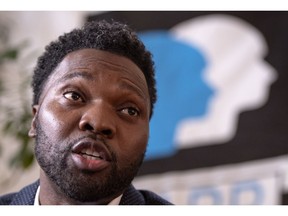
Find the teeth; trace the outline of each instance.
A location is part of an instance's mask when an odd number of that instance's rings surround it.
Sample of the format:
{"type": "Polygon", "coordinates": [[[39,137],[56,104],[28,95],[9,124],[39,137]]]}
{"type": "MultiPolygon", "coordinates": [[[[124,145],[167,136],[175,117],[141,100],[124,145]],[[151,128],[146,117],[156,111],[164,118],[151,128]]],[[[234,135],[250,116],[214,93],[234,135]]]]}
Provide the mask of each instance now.
{"type": "Polygon", "coordinates": [[[87,149],[85,153],[88,155],[93,155],[93,151],[89,149],[87,149]]]}
{"type": "Polygon", "coordinates": [[[88,156],[90,160],[91,157],[91,159],[95,159],[95,157],[100,158],[100,154],[97,152],[90,149],[84,149],[86,150],[82,150],[81,153],[82,153],[84,157],[85,155],[87,159],[88,156]]]}
{"type": "Polygon", "coordinates": [[[100,158],[99,157],[95,157],[84,154],[85,155],[81,155],[85,158],[91,160],[99,160],[100,158]]]}

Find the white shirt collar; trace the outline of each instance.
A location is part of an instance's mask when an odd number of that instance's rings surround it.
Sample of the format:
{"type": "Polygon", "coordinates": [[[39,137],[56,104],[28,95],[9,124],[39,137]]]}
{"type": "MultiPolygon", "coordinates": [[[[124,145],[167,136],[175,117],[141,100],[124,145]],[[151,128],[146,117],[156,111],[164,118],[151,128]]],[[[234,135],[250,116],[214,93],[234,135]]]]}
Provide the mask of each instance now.
{"type": "Polygon", "coordinates": [[[40,206],[39,197],[40,190],[40,186],[38,186],[35,197],[34,202],[34,206],[40,206]]]}
{"type": "MultiPolygon", "coordinates": [[[[39,197],[40,189],[40,185],[37,189],[34,201],[34,206],[40,206],[39,197]]],[[[121,195],[112,200],[108,205],[119,205],[121,198],[123,194],[121,194],[121,195]]]]}

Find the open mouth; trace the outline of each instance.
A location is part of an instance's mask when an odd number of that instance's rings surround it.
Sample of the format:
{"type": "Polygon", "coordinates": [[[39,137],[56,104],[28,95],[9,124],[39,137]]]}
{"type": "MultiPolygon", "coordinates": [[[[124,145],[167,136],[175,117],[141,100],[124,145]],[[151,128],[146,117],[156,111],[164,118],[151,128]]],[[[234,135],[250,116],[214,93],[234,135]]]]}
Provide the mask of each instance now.
{"type": "Polygon", "coordinates": [[[100,154],[99,152],[91,150],[92,149],[84,149],[79,153],[83,156],[82,157],[86,158],[90,160],[104,160],[104,159],[100,154]]]}
{"type": "Polygon", "coordinates": [[[77,143],[72,149],[72,158],[76,167],[77,167],[82,170],[93,171],[99,171],[109,166],[112,157],[109,151],[106,147],[104,143],[100,141],[91,139],[89,138],[85,138],[77,143]]]}
{"type": "Polygon", "coordinates": [[[72,148],[72,152],[76,154],[78,154],[84,157],[85,158],[93,160],[97,160],[101,159],[102,160],[111,161],[111,158],[110,153],[106,147],[103,142],[97,141],[95,141],[89,138],[90,139],[84,139],[79,142],[72,148]]]}

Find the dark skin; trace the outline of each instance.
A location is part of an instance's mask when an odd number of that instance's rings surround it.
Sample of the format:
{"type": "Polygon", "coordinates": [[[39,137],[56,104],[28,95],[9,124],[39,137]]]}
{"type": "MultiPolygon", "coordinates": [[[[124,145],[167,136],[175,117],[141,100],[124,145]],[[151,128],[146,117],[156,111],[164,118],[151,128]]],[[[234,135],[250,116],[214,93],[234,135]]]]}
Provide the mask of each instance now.
{"type": "Polygon", "coordinates": [[[34,116],[29,134],[32,138],[40,134],[37,125],[41,126],[41,133],[45,133],[45,138],[37,140],[40,152],[47,148],[37,159],[40,163],[40,205],[79,204],[106,204],[123,193],[125,188],[120,188],[104,197],[90,198],[84,201],[67,195],[64,189],[59,186],[41,165],[41,157],[45,161],[51,160],[51,168],[53,172],[53,162],[57,163],[59,158],[63,158],[64,168],[60,171],[68,175],[67,180],[71,180],[72,184],[82,181],[81,185],[95,184],[102,187],[113,173],[122,173],[122,176],[134,176],[139,164],[142,162],[149,136],[150,101],[147,84],[142,71],[129,59],[108,52],[91,49],[82,49],[68,54],[58,66],[46,82],[38,104],[33,107],[34,116]],[[68,150],[64,149],[67,143],[73,143],[68,150]]]}

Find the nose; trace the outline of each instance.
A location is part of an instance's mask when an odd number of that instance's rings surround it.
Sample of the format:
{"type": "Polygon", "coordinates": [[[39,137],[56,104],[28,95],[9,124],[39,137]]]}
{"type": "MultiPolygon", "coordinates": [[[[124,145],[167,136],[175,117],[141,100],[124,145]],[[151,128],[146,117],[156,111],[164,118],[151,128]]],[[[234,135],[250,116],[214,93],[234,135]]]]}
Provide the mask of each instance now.
{"type": "Polygon", "coordinates": [[[115,125],[113,119],[114,113],[110,112],[113,110],[107,106],[106,106],[101,102],[93,104],[89,105],[88,104],[80,120],[79,125],[79,129],[83,131],[89,131],[96,134],[99,134],[107,138],[112,138],[114,135],[116,131],[115,125]]]}

